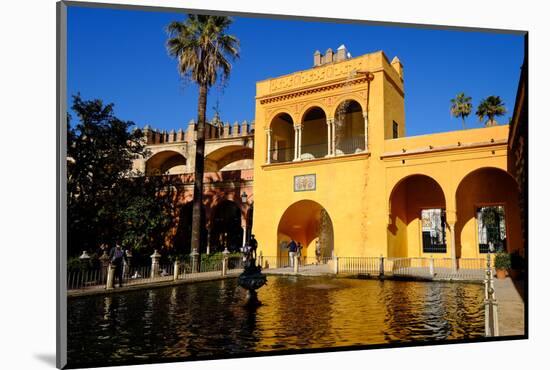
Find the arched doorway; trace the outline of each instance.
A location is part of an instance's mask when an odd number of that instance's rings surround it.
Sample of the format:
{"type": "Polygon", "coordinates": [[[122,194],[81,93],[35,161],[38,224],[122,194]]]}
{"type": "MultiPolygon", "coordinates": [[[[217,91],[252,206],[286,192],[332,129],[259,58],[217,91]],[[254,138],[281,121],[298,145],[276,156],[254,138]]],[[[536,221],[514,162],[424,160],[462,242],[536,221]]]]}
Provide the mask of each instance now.
{"type": "Polygon", "coordinates": [[[393,189],[389,199],[390,215],[387,233],[388,237],[388,257],[416,257],[425,254],[444,254],[448,252],[446,237],[447,232],[445,208],[446,202],[442,187],[432,178],[425,175],[416,174],[407,177],[398,182],[393,189]]]}
{"type": "Polygon", "coordinates": [[[211,253],[222,252],[226,248],[231,252],[238,252],[242,246],[243,236],[242,220],[241,211],[238,205],[232,201],[228,200],[224,200],[217,205],[213,211],[212,218],[210,222],[211,226],[210,237],[210,249],[211,253]]]}
{"type": "Polygon", "coordinates": [[[279,222],[277,231],[278,261],[279,267],[289,266],[288,255],[288,250],[286,246],[292,239],[303,244],[302,256],[306,256],[315,257],[315,244],[318,239],[321,249],[321,257],[332,257],[334,250],[334,233],[331,219],[327,211],[317,202],[310,200],[301,200],[289,206],[283,214],[279,222]]]}
{"type": "MultiPolygon", "coordinates": [[[[192,202],[189,202],[180,207],[178,217],[178,225],[173,240],[173,245],[177,254],[189,254],[191,250],[192,215],[193,206],[192,202]]],[[[201,254],[206,252],[207,238],[207,231],[204,225],[201,229],[201,243],[199,251],[201,254]]],[[[203,220],[206,220],[206,210],[203,205],[201,211],[203,220]]]]}
{"type": "Polygon", "coordinates": [[[519,190],[516,182],[510,174],[501,169],[490,167],[474,170],[463,178],[456,190],[457,218],[455,230],[457,257],[477,257],[486,253],[492,245],[494,251],[502,250],[511,253],[516,252],[523,253],[523,241],[521,235],[521,227],[519,201],[519,190]]]}
{"type": "Polygon", "coordinates": [[[335,114],[335,143],[336,155],[347,154],[352,154],[361,152],[365,150],[365,125],[361,105],[354,100],[346,100],[338,105],[335,114]]]}

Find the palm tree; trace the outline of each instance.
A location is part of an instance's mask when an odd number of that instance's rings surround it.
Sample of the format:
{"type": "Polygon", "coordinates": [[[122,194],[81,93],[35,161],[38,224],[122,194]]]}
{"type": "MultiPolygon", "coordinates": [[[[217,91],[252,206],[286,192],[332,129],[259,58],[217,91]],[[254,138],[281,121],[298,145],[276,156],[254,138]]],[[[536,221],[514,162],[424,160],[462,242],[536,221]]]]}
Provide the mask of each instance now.
{"type": "Polygon", "coordinates": [[[472,98],[468,96],[466,96],[464,92],[460,92],[455,98],[451,99],[451,106],[450,110],[452,115],[457,118],[461,116],[462,120],[463,129],[467,128],[466,127],[465,119],[471,112],[472,106],[471,102],[472,98]]]}
{"type": "Polygon", "coordinates": [[[204,159],[204,139],[206,116],[207,96],[209,88],[216,84],[219,75],[222,83],[228,78],[232,67],[230,60],[234,60],[239,57],[239,40],[235,37],[225,33],[232,22],[231,18],[223,16],[214,16],[189,14],[185,22],[174,21],[168,25],[167,30],[169,37],[166,45],[169,55],[177,59],[179,72],[182,77],[188,78],[199,86],[198,109],[198,121],[197,128],[193,203],[191,241],[191,252],[195,259],[193,266],[194,270],[198,265],[198,258],[200,244],[202,217],[201,212],[203,189],[204,159]]]}
{"type": "Polygon", "coordinates": [[[488,119],[485,124],[487,126],[492,126],[498,123],[493,119],[497,116],[501,116],[506,113],[506,109],[503,102],[499,96],[490,96],[481,101],[477,109],[476,115],[479,117],[480,122],[483,121],[484,117],[487,117],[488,119]]]}

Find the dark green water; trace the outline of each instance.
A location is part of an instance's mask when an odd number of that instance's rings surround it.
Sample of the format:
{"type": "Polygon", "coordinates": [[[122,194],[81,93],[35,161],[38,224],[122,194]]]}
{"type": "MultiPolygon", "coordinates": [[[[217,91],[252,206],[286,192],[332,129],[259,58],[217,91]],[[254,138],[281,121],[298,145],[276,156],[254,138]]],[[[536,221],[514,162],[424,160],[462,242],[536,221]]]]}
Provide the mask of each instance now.
{"type": "Polygon", "coordinates": [[[483,286],[474,284],[431,282],[409,282],[345,279],[334,279],[323,277],[283,277],[269,276],[267,285],[258,291],[258,296],[263,305],[254,310],[243,307],[246,292],[236,285],[236,279],[188,284],[165,288],[69,299],[68,312],[68,359],[71,366],[93,363],[113,364],[136,360],[157,360],[171,358],[198,358],[290,349],[302,349],[417,341],[474,338],[482,337],[484,332],[483,301],[483,286]]]}

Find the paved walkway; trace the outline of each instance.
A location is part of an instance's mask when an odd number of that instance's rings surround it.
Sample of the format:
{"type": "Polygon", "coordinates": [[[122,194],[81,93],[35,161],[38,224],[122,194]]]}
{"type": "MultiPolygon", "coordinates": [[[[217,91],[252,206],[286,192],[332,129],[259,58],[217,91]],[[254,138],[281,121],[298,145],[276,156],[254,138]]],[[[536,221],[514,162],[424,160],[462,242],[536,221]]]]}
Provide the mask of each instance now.
{"type": "Polygon", "coordinates": [[[494,282],[495,293],[498,305],[499,336],[525,335],[524,316],[524,280],[514,281],[508,277],[505,279],[495,279],[494,282]]]}

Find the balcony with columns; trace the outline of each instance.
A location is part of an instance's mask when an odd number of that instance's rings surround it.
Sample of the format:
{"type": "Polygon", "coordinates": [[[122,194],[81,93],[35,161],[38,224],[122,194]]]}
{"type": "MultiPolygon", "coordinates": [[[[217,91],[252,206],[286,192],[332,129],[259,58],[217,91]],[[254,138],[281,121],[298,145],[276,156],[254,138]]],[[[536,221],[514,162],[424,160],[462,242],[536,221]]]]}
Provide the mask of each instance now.
{"type": "Polygon", "coordinates": [[[368,120],[360,104],[353,100],[347,100],[339,104],[330,117],[321,107],[314,106],[308,109],[302,116],[301,122],[295,123],[289,113],[281,113],[275,117],[266,131],[267,149],[266,164],[309,160],[356,154],[366,152],[368,147],[367,135],[368,129],[368,120]]]}

